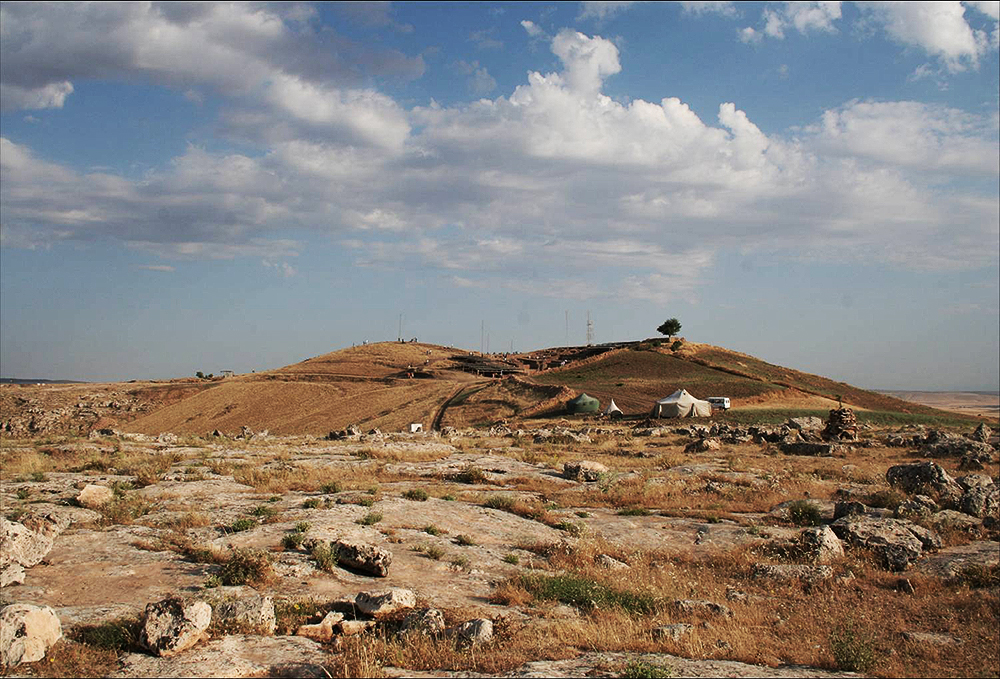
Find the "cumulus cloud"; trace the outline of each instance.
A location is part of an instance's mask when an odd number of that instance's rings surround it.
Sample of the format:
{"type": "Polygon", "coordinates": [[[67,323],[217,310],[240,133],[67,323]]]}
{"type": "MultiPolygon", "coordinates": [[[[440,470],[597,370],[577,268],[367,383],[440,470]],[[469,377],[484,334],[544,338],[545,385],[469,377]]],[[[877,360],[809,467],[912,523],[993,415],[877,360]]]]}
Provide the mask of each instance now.
{"type": "MultiPolygon", "coordinates": [[[[885,2],[864,4],[863,8],[874,22],[882,26],[891,39],[902,44],[917,47],[940,59],[950,71],[954,72],[977,67],[980,59],[990,47],[990,42],[985,32],[974,30],[965,18],[965,7],[959,2],[885,2]]],[[[996,11],[986,2],[987,8],[975,5],[978,10],[996,19],[996,11]]]]}
{"type": "Polygon", "coordinates": [[[535,38],[543,37],[545,34],[542,28],[530,20],[522,20],[520,23],[530,37],[535,38]]]}
{"type": "Polygon", "coordinates": [[[376,90],[343,88],[298,73],[282,72],[258,93],[258,102],[222,120],[264,150],[256,155],[189,147],[169,164],[136,180],[98,171],[83,172],[44,159],[22,144],[0,139],[4,246],[36,246],[67,239],[120,241],[135,249],[169,257],[254,257],[279,274],[288,275],[303,231],[330,235],[362,265],[431,270],[451,276],[456,285],[485,285],[567,296],[598,296],[613,288],[635,299],[664,301],[681,291],[694,291],[722,250],[765,251],[772,256],[858,260],[934,269],[980,266],[997,261],[999,211],[996,187],[997,119],[915,102],[847,102],[790,135],[765,134],[735,102],[720,102],[716,120],[703,120],[679,97],[621,102],[604,94],[606,80],[623,69],[618,49],[607,39],[565,28],[551,39],[550,48],[561,64],[554,73],[533,72],[509,94],[448,107],[432,104],[406,109],[376,90]]]}
{"type": "Polygon", "coordinates": [[[761,19],[762,28],[759,32],[751,27],[744,28],[740,34],[742,42],[758,42],[764,35],[777,39],[784,39],[786,30],[793,28],[802,34],[817,32],[833,33],[837,30],[833,22],[841,18],[841,2],[787,2],[780,5],[766,7],[763,11],[761,19]]]}
{"type": "Polygon", "coordinates": [[[685,12],[696,15],[711,14],[717,14],[729,17],[734,17],[738,14],[735,3],[723,0],[715,1],[690,1],[681,0],[679,3],[685,12]]]}
{"type": "Polygon", "coordinates": [[[158,272],[175,272],[175,267],[167,265],[140,265],[136,268],[143,270],[158,272]]]}

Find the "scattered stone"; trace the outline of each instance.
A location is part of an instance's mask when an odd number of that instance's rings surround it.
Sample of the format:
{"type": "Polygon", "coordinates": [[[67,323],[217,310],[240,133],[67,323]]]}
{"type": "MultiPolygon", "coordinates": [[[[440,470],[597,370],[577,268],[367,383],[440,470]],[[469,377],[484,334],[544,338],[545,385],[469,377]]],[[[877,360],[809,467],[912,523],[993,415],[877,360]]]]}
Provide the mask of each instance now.
{"type": "Polygon", "coordinates": [[[652,636],[656,639],[664,639],[674,641],[678,641],[684,636],[690,633],[693,629],[692,624],[682,623],[677,623],[658,626],[652,630],[652,636]]]}
{"type": "Polygon", "coordinates": [[[113,490],[109,487],[90,484],[87,484],[79,494],[76,499],[78,504],[83,507],[90,509],[98,509],[111,501],[114,496],[113,490]]]}
{"type": "Polygon", "coordinates": [[[172,597],[159,602],[147,604],[143,618],[139,644],[161,657],[171,657],[193,646],[203,639],[211,621],[212,607],[204,601],[184,600],[176,597],[172,597]]]}
{"type": "Polygon", "coordinates": [[[806,417],[791,418],[786,422],[786,426],[797,431],[815,431],[822,430],[824,426],[823,422],[819,417],[810,416],[806,417]]]}
{"type": "Polygon", "coordinates": [[[224,601],[217,603],[213,606],[213,615],[215,623],[227,632],[252,633],[270,635],[274,633],[276,626],[275,610],[272,596],[264,596],[256,595],[229,601],[224,601]]]}
{"type": "Polygon", "coordinates": [[[453,633],[462,645],[469,646],[476,646],[490,641],[493,637],[494,627],[491,620],[479,618],[467,621],[453,628],[453,633]]]}
{"type": "Polygon", "coordinates": [[[938,504],[931,498],[925,495],[917,495],[900,504],[894,511],[895,518],[906,518],[922,516],[928,516],[940,510],[938,504]]]}
{"type": "Polygon", "coordinates": [[[800,580],[811,583],[829,579],[833,576],[833,570],[830,566],[824,565],[773,564],[759,564],[754,567],[753,571],[755,578],[768,579],[782,581],[800,580]]]}
{"type": "Polygon", "coordinates": [[[963,471],[980,471],[985,469],[984,462],[989,462],[990,460],[986,460],[980,459],[980,456],[976,454],[965,454],[961,459],[958,468],[963,471]]]}
{"type": "Polygon", "coordinates": [[[793,441],[795,442],[782,442],[779,446],[780,450],[786,454],[800,456],[825,457],[830,457],[843,452],[843,446],[836,444],[793,441]]]}
{"type": "Polygon", "coordinates": [[[863,516],[847,516],[833,522],[831,528],[842,540],[853,546],[862,547],[870,550],[880,558],[886,568],[895,571],[905,570],[913,561],[920,557],[925,548],[932,549],[940,546],[940,541],[934,533],[905,519],[878,518],[863,516]]]}
{"type": "Polygon", "coordinates": [[[731,586],[727,586],[726,595],[727,600],[734,602],[743,602],[749,600],[749,595],[744,592],[737,590],[731,586]]]}
{"type": "Polygon", "coordinates": [[[346,636],[361,634],[375,627],[375,621],[349,620],[342,620],[337,627],[339,628],[340,633],[346,636]]]}
{"type": "Polygon", "coordinates": [[[971,532],[979,528],[983,522],[979,519],[969,514],[953,510],[942,510],[931,515],[928,520],[936,529],[949,528],[956,528],[971,532]]]}
{"type": "Polygon", "coordinates": [[[886,473],[886,479],[889,485],[912,495],[920,494],[935,498],[939,502],[947,506],[955,506],[960,502],[963,492],[962,488],[939,464],[927,461],[922,463],[903,464],[890,467],[886,473]]]}
{"type": "Polygon", "coordinates": [[[610,570],[624,570],[631,569],[629,565],[615,558],[605,554],[600,554],[595,557],[595,563],[604,568],[610,570]]]}
{"type": "Polygon", "coordinates": [[[41,607],[28,604],[12,604],[0,609],[0,668],[10,668],[25,662],[34,662],[42,659],[49,648],[62,637],[61,624],[53,609],[47,606],[41,607]]]}
{"type": "Polygon", "coordinates": [[[963,436],[943,433],[938,435],[932,440],[927,442],[921,451],[925,456],[934,458],[971,456],[988,461],[992,460],[994,452],[993,447],[987,443],[968,439],[963,436]]]}
{"type": "Polygon", "coordinates": [[[392,562],[392,553],[388,550],[369,543],[349,540],[336,540],[331,545],[336,553],[339,565],[345,566],[379,577],[385,577],[392,562]]]}
{"type": "Polygon", "coordinates": [[[566,479],[588,482],[595,482],[601,479],[603,475],[607,474],[608,468],[601,463],[589,461],[577,461],[575,462],[566,462],[564,465],[563,475],[566,479]]]}
{"type": "Polygon", "coordinates": [[[732,617],[732,611],[727,606],[714,602],[706,600],[675,600],[674,607],[679,613],[688,614],[693,614],[698,613],[716,615],[727,617],[732,617]]]}
{"type": "Polygon", "coordinates": [[[833,440],[840,441],[858,441],[858,435],[857,433],[858,429],[855,413],[849,408],[845,407],[841,407],[830,411],[826,425],[822,432],[822,439],[829,441],[833,440]]]}
{"type": "Polygon", "coordinates": [[[27,517],[23,523],[9,521],[0,516],[0,586],[4,587],[13,583],[24,583],[24,569],[29,568],[41,562],[51,549],[55,539],[70,522],[65,515],[51,514],[40,516],[27,517]]]}
{"type": "Polygon", "coordinates": [[[980,423],[974,432],[969,436],[972,440],[988,444],[993,434],[992,430],[984,423],[980,423]]]}
{"type": "Polygon", "coordinates": [[[400,610],[414,608],[416,604],[416,595],[412,590],[400,588],[392,588],[387,590],[379,590],[359,593],[355,599],[355,605],[360,612],[365,615],[375,617],[389,614],[400,610]]]}
{"type": "Polygon", "coordinates": [[[960,505],[961,512],[981,518],[989,517],[998,518],[1000,514],[1000,489],[988,475],[968,475],[958,479],[958,483],[964,490],[960,505]]]}
{"type": "Polygon", "coordinates": [[[868,514],[869,508],[861,502],[855,501],[845,501],[841,502],[836,502],[834,508],[834,520],[847,516],[862,516],[868,514]]]}
{"type": "Polygon", "coordinates": [[[829,526],[806,528],[800,535],[800,539],[806,552],[811,555],[815,563],[828,563],[844,556],[844,549],[840,540],[829,526]]]}
{"type": "Polygon", "coordinates": [[[415,611],[407,615],[402,622],[402,629],[405,631],[412,631],[435,637],[442,635],[445,631],[445,621],[443,613],[440,610],[432,608],[427,608],[415,611]]]}
{"type": "Polygon", "coordinates": [[[331,640],[335,633],[335,628],[337,628],[344,619],[344,615],[338,612],[331,611],[327,613],[319,623],[300,625],[296,632],[296,636],[303,636],[321,642],[326,642],[331,640]]]}
{"type": "Polygon", "coordinates": [[[687,453],[696,453],[720,450],[721,448],[721,443],[718,438],[704,438],[694,441],[686,446],[684,452],[687,453]]]}

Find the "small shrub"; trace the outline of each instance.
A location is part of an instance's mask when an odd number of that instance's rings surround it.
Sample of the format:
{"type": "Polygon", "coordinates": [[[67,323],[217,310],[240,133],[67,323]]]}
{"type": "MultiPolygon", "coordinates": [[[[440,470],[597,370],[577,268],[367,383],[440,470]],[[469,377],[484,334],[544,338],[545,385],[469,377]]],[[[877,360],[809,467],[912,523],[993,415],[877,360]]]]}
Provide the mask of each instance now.
{"type": "Polygon", "coordinates": [[[440,498],[444,501],[454,501],[458,498],[451,494],[447,494],[443,496],[440,498]]]}
{"type": "Polygon", "coordinates": [[[217,575],[222,585],[229,586],[266,583],[274,577],[274,573],[270,555],[264,550],[249,548],[238,548],[233,551],[217,575]]]}
{"type": "Polygon", "coordinates": [[[837,664],[841,670],[847,671],[868,673],[875,667],[877,660],[877,654],[874,636],[867,632],[860,630],[852,623],[845,623],[835,628],[830,634],[830,642],[832,653],[837,664]]]}
{"type": "Polygon", "coordinates": [[[368,508],[372,507],[375,503],[375,498],[362,498],[358,500],[356,504],[368,508]]]}
{"type": "Polygon", "coordinates": [[[539,600],[553,600],[587,610],[598,608],[615,607],[629,613],[645,614],[655,612],[658,605],[654,596],[617,590],[589,578],[567,574],[554,576],[534,575],[525,575],[514,579],[514,583],[539,600]]]}
{"type": "Polygon", "coordinates": [[[30,496],[31,492],[29,488],[24,487],[17,490],[16,497],[20,500],[27,500],[30,496]]]}
{"type": "Polygon", "coordinates": [[[150,502],[138,497],[126,497],[123,493],[118,495],[111,501],[96,510],[101,514],[100,524],[105,525],[118,524],[127,525],[152,511],[153,506],[150,502]]]}
{"type": "Polygon", "coordinates": [[[512,511],[517,501],[512,497],[508,495],[493,495],[488,497],[483,506],[489,508],[505,511],[512,511]]]}
{"type": "Polygon", "coordinates": [[[625,508],[618,511],[617,514],[621,516],[648,516],[651,514],[650,510],[644,507],[628,507],[630,508],[625,508]]]}
{"type": "Polygon", "coordinates": [[[228,527],[231,532],[240,532],[248,530],[257,526],[257,522],[253,519],[247,517],[243,517],[236,520],[228,527]]]}
{"type": "Polygon", "coordinates": [[[37,482],[43,482],[47,481],[47,477],[45,473],[40,471],[36,471],[31,473],[30,477],[32,481],[37,482]]]}
{"type": "Polygon", "coordinates": [[[515,565],[519,565],[519,557],[517,554],[509,553],[503,557],[503,561],[509,564],[515,565]]]}
{"type": "Polygon", "coordinates": [[[788,505],[788,514],[789,518],[795,525],[802,526],[816,526],[822,524],[822,516],[819,507],[815,504],[806,500],[797,500],[788,505]]]}
{"type": "Polygon", "coordinates": [[[575,514],[578,517],[582,518],[586,518],[590,517],[590,513],[586,511],[576,511],[575,514]]]}
{"type": "Polygon", "coordinates": [[[474,546],[477,544],[470,536],[463,534],[456,536],[455,543],[461,546],[474,546]]]}
{"type": "Polygon", "coordinates": [[[872,507],[896,510],[907,498],[903,493],[894,489],[882,489],[868,495],[866,504],[872,507]]]}
{"type": "Polygon", "coordinates": [[[485,472],[474,466],[468,466],[463,470],[450,476],[450,480],[461,483],[468,484],[487,484],[489,480],[485,472]]]}
{"type": "Polygon", "coordinates": [[[444,555],[445,551],[441,548],[437,546],[431,546],[424,549],[423,552],[424,554],[433,560],[440,560],[444,555]]]}
{"type": "MultiPolygon", "coordinates": [[[[619,676],[622,679],[660,679],[674,676],[673,671],[669,668],[643,661],[637,660],[628,663],[619,676]]],[[[678,341],[673,344],[679,344],[678,341]]]]}
{"type": "Polygon", "coordinates": [[[460,570],[466,571],[470,570],[470,562],[469,557],[462,556],[451,559],[450,564],[460,570]]]}
{"type": "Polygon", "coordinates": [[[304,532],[292,532],[284,536],[282,540],[282,544],[285,549],[292,550],[299,549],[306,538],[304,532]]]}
{"type": "Polygon", "coordinates": [[[361,525],[368,526],[373,525],[383,520],[383,514],[376,512],[370,512],[356,522],[361,525]]]}
{"type": "Polygon", "coordinates": [[[402,495],[406,499],[416,501],[425,501],[429,498],[427,492],[422,489],[412,489],[407,491],[402,495]]]}
{"type": "Polygon", "coordinates": [[[973,564],[964,565],[957,575],[956,581],[969,587],[975,589],[994,587],[1000,585],[1000,565],[994,564],[989,566],[982,564],[973,564]]]}
{"type": "Polygon", "coordinates": [[[572,536],[577,537],[582,534],[584,529],[581,525],[572,523],[568,521],[561,521],[553,525],[554,528],[565,531],[572,536]]]}
{"type": "Polygon", "coordinates": [[[296,523],[294,528],[295,532],[300,533],[304,533],[308,532],[311,528],[311,523],[304,521],[296,523]]]}
{"type": "Polygon", "coordinates": [[[324,484],[321,488],[321,492],[325,494],[334,494],[342,492],[342,487],[340,483],[336,481],[324,484]]]}
{"type": "Polygon", "coordinates": [[[307,509],[314,509],[322,507],[322,501],[317,498],[309,498],[303,503],[303,507],[307,509]]]}
{"type": "Polygon", "coordinates": [[[136,648],[141,628],[141,621],[137,618],[126,617],[95,625],[87,625],[76,628],[70,636],[73,640],[91,647],[118,652],[127,651],[136,648]]]}
{"type": "Polygon", "coordinates": [[[329,543],[321,542],[312,547],[311,554],[316,563],[316,567],[321,570],[327,572],[333,572],[337,565],[338,559],[335,549],[329,543]]]}
{"type": "Polygon", "coordinates": [[[433,525],[427,525],[422,531],[433,536],[437,536],[442,534],[443,530],[433,525]]]}
{"type": "Polygon", "coordinates": [[[253,516],[260,517],[266,520],[267,519],[272,518],[278,515],[279,511],[273,507],[265,505],[258,505],[249,512],[253,516]]]}

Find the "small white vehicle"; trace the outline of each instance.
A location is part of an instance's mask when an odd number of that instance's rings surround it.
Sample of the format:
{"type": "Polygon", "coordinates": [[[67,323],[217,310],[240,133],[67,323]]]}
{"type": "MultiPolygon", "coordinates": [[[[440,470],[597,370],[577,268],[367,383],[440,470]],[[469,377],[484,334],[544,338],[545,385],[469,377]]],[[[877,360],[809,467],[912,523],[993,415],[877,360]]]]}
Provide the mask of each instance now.
{"type": "Polygon", "coordinates": [[[712,405],[713,410],[729,410],[731,406],[730,399],[727,397],[709,397],[706,400],[712,405]]]}

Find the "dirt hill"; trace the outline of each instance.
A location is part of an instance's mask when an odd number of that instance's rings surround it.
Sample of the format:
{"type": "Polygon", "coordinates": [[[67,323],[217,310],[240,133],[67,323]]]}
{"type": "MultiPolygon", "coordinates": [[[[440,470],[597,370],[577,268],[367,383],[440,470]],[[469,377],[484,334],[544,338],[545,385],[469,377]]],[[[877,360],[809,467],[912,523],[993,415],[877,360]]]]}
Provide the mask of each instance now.
{"type": "Polygon", "coordinates": [[[218,429],[227,434],[237,434],[243,426],[280,435],[303,434],[320,435],[352,425],[398,432],[416,421],[428,428],[482,426],[505,420],[562,415],[564,402],[584,391],[607,404],[612,397],[628,416],[645,414],[655,400],[683,387],[699,398],[726,396],[733,400],[734,411],[757,409],[824,410],[834,406],[838,397],[855,409],[912,416],[943,416],[936,409],[768,363],[750,356],[718,347],[687,342],[677,353],[648,341],[609,346],[552,348],[525,354],[483,357],[471,352],[431,344],[386,342],[343,349],[270,371],[209,380],[189,378],[152,384],[3,386],[0,390],[3,412],[0,428],[6,435],[84,433],[103,427],[149,434],[165,432],[202,435],[218,429]]]}

